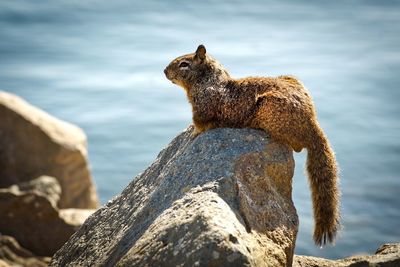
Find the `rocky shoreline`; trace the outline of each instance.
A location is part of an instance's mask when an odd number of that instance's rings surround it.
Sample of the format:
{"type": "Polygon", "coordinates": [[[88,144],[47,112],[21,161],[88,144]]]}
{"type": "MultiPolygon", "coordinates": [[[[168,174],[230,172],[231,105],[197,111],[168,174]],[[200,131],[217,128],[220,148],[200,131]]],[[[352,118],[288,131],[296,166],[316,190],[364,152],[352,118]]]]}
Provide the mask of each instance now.
{"type": "Polygon", "coordinates": [[[16,96],[5,92],[0,92],[0,212],[1,216],[0,223],[0,266],[6,264],[21,266],[40,266],[41,262],[47,266],[50,257],[56,252],[83,223],[87,217],[97,209],[99,204],[87,159],[86,137],[83,131],[75,126],[57,119],[33,106],[16,96]]]}
{"type": "Polygon", "coordinates": [[[52,117],[11,94],[0,92],[0,178],[0,266],[117,266],[344,266],[400,266],[400,244],[385,244],[374,255],[356,256],[338,260],[330,260],[293,254],[298,227],[298,218],[291,196],[291,186],[294,168],[292,152],[289,148],[270,139],[264,132],[250,129],[217,129],[209,131],[193,139],[191,126],[180,134],[160,153],[155,161],[129,184],[122,193],[97,210],[98,202],[87,159],[86,138],[82,130],[52,117]]]}

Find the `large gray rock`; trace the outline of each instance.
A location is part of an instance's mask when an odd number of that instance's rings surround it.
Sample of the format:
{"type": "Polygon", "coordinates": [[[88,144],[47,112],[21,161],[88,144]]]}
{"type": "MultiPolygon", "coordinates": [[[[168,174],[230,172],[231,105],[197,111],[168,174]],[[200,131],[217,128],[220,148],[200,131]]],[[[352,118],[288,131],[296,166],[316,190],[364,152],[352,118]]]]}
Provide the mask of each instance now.
{"type": "Polygon", "coordinates": [[[291,149],[268,138],[265,132],[248,129],[217,129],[208,131],[195,139],[191,139],[192,127],[177,137],[159,155],[153,164],[142,174],[138,176],[121,194],[88,218],[84,224],[54,256],[50,266],[242,266],[291,266],[294,246],[298,225],[298,219],[291,197],[291,188],[294,165],[291,149]]]}
{"type": "Polygon", "coordinates": [[[61,198],[59,202],[59,208],[97,208],[98,200],[88,165],[86,143],[86,137],[82,130],[75,126],[57,119],[42,111],[32,106],[20,98],[8,93],[0,92],[0,187],[4,187],[30,180],[42,175],[48,175],[57,178],[62,188],[61,198]]]}
{"type": "Polygon", "coordinates": [[[392,244],[387,244],[383,245],[378,249],[374,255],[370,255],[354,256],[342,259],[336,260],[332,260],[308,256],[295,256],[293,264],[294,267],[366,267],[370,266],[379,267],[400,267],[400,243],[394,243],[392,244]]]}
{"type": "Polygon", "coordinates": [[[67,209],[59,210],[56,205],[57,199],[59,199],[60,187],[56,179],[48,176],[42,176],[36,179],[9,187],[9,188],[0,189],[0,212],[1,216],[0,223],[0,233],[9,235],[15,237],[22,246],[28,249],[37,255],[44,256],[52,256],[69,238],[80,226],[84,221],[95,210],[67,209]]]}

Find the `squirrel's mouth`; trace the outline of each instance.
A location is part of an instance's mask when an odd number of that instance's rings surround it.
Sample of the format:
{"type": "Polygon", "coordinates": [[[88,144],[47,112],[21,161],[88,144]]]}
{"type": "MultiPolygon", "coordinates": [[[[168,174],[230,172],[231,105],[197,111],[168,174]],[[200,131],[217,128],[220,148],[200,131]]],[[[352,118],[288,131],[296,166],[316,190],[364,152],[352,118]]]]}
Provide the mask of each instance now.
{"type": "Polygon", "coordinates": [[[169,71],[168,68],[165,68],[164,71],[164,73],[167,79],[174,83],[176,83],[176,80],[174,76],[173,77],[173,72],[169,71]]]}
{"type": "Polygon", "coordinates": [[[164,71],[166,78],[172,82],[172,83],[184,88],[186,91],[187,89],[187,87],[184,82],[178,79],[175,78],[177,77],[172,77],[171,73],[167,70],[169,69],[168,68],[164,69],[164,71]]]}
{"type": "Polygon", "coordinates": [[[165,75],[167,79],[171,81],[172,83],[177,84],[180,82],[174,77],[173,77],[170,75],[169,74],[167,70],[164,70],[165,75]]]}

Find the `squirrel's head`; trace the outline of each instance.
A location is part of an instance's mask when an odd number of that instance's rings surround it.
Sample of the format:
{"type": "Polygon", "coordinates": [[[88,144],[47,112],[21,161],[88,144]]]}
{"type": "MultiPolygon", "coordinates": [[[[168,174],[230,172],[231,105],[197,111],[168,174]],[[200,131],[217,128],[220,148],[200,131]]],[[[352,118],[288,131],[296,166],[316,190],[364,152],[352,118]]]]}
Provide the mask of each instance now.
{"type": "Polygon", "coordinates": [[[195,84],[210,83],[210,86],[229,78],[229,75],[222,65],[208,54],[206,53],[206,49],[204,45],[199,45],[195,53],[184,55],[175,59],[165,68],[164,72],[167,78],[175,84],[179,85],[188,91],[195,84]]]}

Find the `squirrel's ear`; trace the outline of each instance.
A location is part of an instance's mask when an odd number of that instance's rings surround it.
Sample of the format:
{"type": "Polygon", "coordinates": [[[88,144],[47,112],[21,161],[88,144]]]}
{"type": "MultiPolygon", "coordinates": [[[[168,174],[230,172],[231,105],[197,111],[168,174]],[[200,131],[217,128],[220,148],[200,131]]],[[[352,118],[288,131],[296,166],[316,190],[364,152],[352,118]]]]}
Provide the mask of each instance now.
{"type": "Polygon", "coordinates": [[[196,51],[196,57],[197,57],[202,60],[204,60],[206,56],[206,50],[205,46],[201,44],[202,45],[199,45],[196,51]]]}

